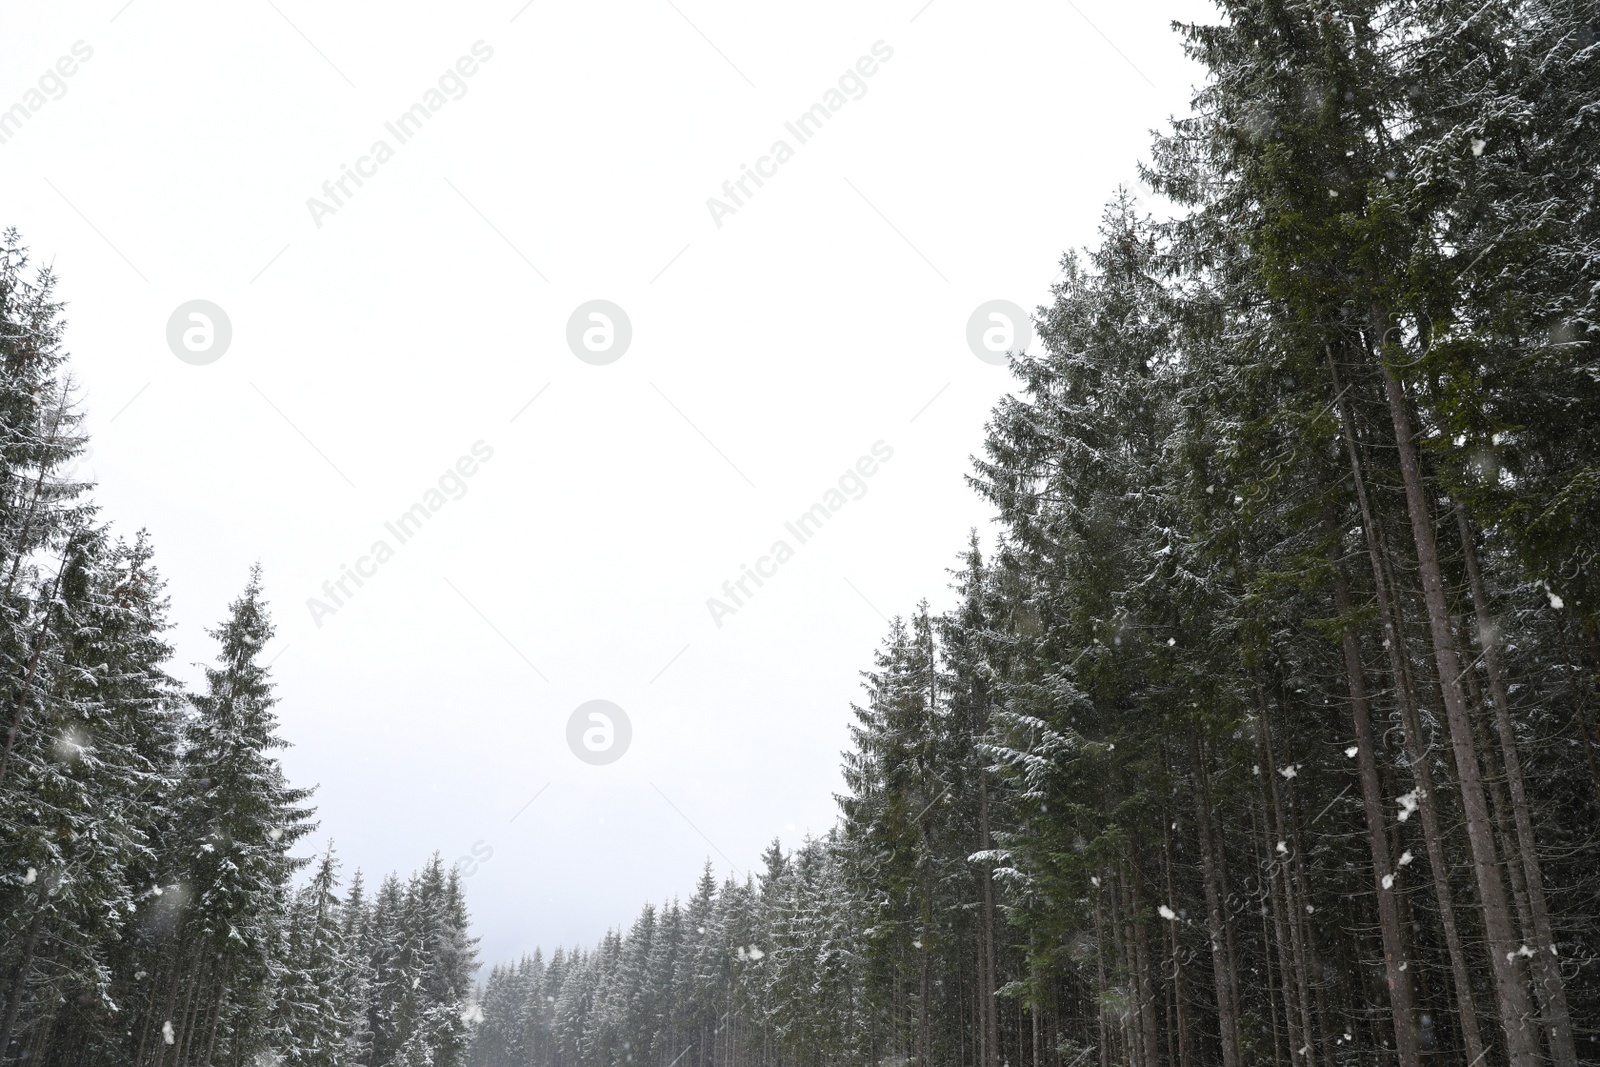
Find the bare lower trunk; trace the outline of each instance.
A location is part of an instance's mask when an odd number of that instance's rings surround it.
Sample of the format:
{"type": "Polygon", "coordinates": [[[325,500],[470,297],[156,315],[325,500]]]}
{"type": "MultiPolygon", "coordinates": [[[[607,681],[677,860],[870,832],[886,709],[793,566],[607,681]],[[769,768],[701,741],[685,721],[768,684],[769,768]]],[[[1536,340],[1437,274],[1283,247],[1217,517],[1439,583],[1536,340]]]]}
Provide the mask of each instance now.
{"type": "Polygon", "coordinates": [[[1423,835],[1447,949],[1463,1039],[1469,1064],[1482,1064],[1486,1052],[1478,1022],[1466,954],[1457,922],[1434,786],[1427,755],[1428,744],[1415,701],[1407,657],[1407,638],[1404,622],[1391,595],[1392,586],[1376,520],[1367,495],[1350,403],[1340,386],[1336,363],[1330,350],[1328,356],[1342,424],[1343,437],[1351,467],[1385,638],[1384,642],[1397,705],[1401,715],[1407,759],[1416,785],[1414,796],[1423,824],[1423,835]]]}
{"type": "MultiPolygon", "coordinates": [[[[1192,1059],[1190,1046],[1191,1038],[1184,989],[1181,946],[1179,942],[1177,925],[1171,921],[1165,924],[1172,970],[1170,987],[1171,1005],[1168,1056],[1169,1063],[1181,1067],[1191,1067],[1192,1059]],[[1172,1046],[1172,1037],[1175,1033],[1177,1046],[1175,1056],[1172,1046]]],[[[1172,835],[1173,820],[1163,818],[1163,877],[1164,891],[1168,901],[1177,901],[1173,881],[1173,870],[1176,865],[1172,835]]]]}
{"type": "Polygon", "coordinates": [[[1261,754],[1257,773],[1266,825],[1267,859],[1262,871],[1271,897],[1271,915],[1284,1001],[1284,1016],[1291,1066],[1309,1065],[1310,1038],[1311,1034],[1309,1004],[1304,987],[1304,970],[1300,959],[1287,871],[1288,842],[1282,830],[1281,808],[1273,802],[1275,792],[1270,783],[1273,768],[1271,751],[1265,739],[1267,731],[1265,702],[1259,704],[1258,747],[1261,754]]]}
{"type": "Polygon", "coordinates": [[[1124,1061],[1134,1067],[1144,1067],[1145,1063],[1139,1037],[1136,974],[1130,931],[1126,929],[1125,916],[1128,909],[1124,899],[1125,887],[1119,870],[1111,887],[1111,926],[1114,936],[1116,949],[1125,978],[1120,1017],[1124,1061]]]}
{"type": "MultiPolygon", "coordinates": [[[[1270,832],[1265,826],[1257,822],[1256,811],[1252,809],[1252,841],[1258,850],[1265,844],[1267,851],[1264,855],[1258,851],[1256,861],[1260,891],[1259,901],[1265,977],[1262,986],[1268,1001],[1272,1035],[1273,1065],[1277,1067],[1281,1064],[1279,1038],[1282,1033],[1292,1047],[1294,1022],[1288,1008],[1290,998],[1289,979],[1280,965],[1279,972],[1284,1000],[1284,1021],[1280,1028],[1277,985],[1273,981],[1273,946],[1277,945],[1281,954],[1283,941],[1280,922],[1274,921],[1269,928],[1269,915],[1276,916],[1276,909],[1271,870],[1272,866],[1270,832]],[[1273,928],[1279,932],[1274,939],[1273,928]]],[[[1259,810],[1266,811],[1263,804],[1259,810]]]]}
{"type": "Polygon", "coordinates": [[[1316,1060],[1314,1045],[1315,1026],[1313,1021],[1311,989],[1291,858],[1293,835],[1277,783],[1278,772],[1266,696],[1258,680],[1255,690],[1260,721],[1258,742],[1262,761],[1259,772],[1268,803],[1267,809],[1274,838],[1273,882],[1279,888],[1280,902],[1274,913],[1280,939],[1287,938],[1286,971],[1292,970],[1295,997],[1285,1006],[1291,1021],[1291,1036],[1295,1031],[1293,1020],[1298,1009],[1299,1039],[1291,1038],[1291,1061],[1306,1067],[1314,1067],[1316,1060]]]}
{"type": "MultiPolygon", "coordinates": [[[[1383,812],[1383,802],[1361,655],[1354,631],[1348,625],[1344,628],[1341,641],[1349,690],[1358,761],[1358,770],[1367,824],[1381,933],[1385,956],[1385,971],[1390,994],[1399,1067],[1416,1067],[1419,1061],[1419,1041],[1414,990],[1397,905],[1394,873],[1383,812]]],[[[1342,618],[1348,619],[1353,614],[1344,573],[1335,559],[1334,572],[1335,603],[1342,618]]]]}
{"type": "Polygon", "coordinates": [[[1493,834],[1461,682],[1461,665],[1457,659],[1435,539],[1405,395],[1402,386],[1386,362],[1382,366],[1423,589],[1440,688],[1457,769],[1475,884],[1479,892],[1501,1022],[1506,1036],[1507,1057],[1511,1067],[1535,1067],[1537,1057],[1532,1010],[1493,841],[1493,834]]]}
{"type": "Polygon", "coordinates": [[[1130,862],[1131,910],[1130,921],[1132,925],[1135,969],[1134,980],[1137,991],[1141,1042],[1144,1052],[1144,1063],[1151,1067],[1159,1067],[1159,1028],[1155,1005],[1155,984],[1152,979],[1153,961],[1149,943],[1149,908],[1137,867],[1130,862]]]}
{"type": "MultiPolygon", "coordinates": [[[[1108,977],[1105,962],[1106,940],[1106,926],[1103,902],[1104,891],[1096,886],[1095,899],[1095,923],[1096,989],[1103,992],[1108,989],[1108,977]]],[[[1097,998],[1097,1012],[1098,1046],[1100,1067],[1111,1067],[1110,1034],[1106,1014],[1106,1004],[1103,998],[1097,998]]]]}
{"type": "MultiPolygon", "coordinates": [[[[982,935],[983,939],[980,974],[981,989],[982,1067],[999,1067],[998,1042],[998,1013],[994,995],[996,987],[994,900],[992,866],[986,862],[981,867],[983,895],[982,935]]],[[[979,783],[981,847],[986,851],[992,847],[989,823],[987,783],[986,778],[980,776],[979,783]]]]}
{"type": "Polygon", "coordinates": [[[4,1016],[0,1023],[0,1059],[5,1059],[14,1034],[22,1003],[26,995],[27,982],[32,970],[33,960],[44,918],[43,894],[39,894],[33,916],[29,923],[23,946],[23,950],[7,992],[4,1016]]]}
{"type": "Polygon", "coordinates": [[[1212,959],[1213,982],[1217,1004],[1223,1067],[1240,1067],[1236,1003],[1233,997],[1224,933],[1225,922],[1218,876],[1222,865],[1214,844],[1209,792],[1206,788],[1206,773],[1197,733],[1191,732],[1189,740],[1190,758],[1193,771],[1193,791],[1202,861],[1202,871],[1207,911],[1207,930],[1212,959]]]}
{"type": "Polygon", "coordinates": [[[1516,841],[1532,922],[1534,988],[1543,1009],[1547,1040],[1555,1067],[1576,1067],[1577,1061],[1571,1023],[1543,882],[1538,852],[1513,724],[1500,651],[1500,639],[1490,608],[1466,514],[1457,509],[1457,517],[1489,688],[1516,834],[1516,841]]]}

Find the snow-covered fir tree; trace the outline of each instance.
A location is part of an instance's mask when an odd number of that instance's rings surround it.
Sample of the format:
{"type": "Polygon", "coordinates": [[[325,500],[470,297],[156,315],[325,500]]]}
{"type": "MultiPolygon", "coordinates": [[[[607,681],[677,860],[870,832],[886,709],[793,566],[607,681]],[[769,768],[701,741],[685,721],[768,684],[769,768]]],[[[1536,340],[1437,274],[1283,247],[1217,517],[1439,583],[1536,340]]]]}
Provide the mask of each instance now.
{"type": "Polygon", "coordinates": [[[401,1055],[438,1067],[463,1063],[477,959],[461,883],[435,858],[406,884],[392,876],[372,901],[358,872],[342,898],[332,846],[309,869],[294,847],[314,826],[309,790],[288,783],[276,753],[288,744],[278,730],[271,677],[260,656],[273,631],[259,567],[212,636],[220,648],[201,693],[186,693],[168,672],[167,604],[150,537],[123,538],[100,520],[72,463],[86,446],[67,366],[62,312],[49,271],[32,272],[18,234],[8,231],[0,239],[0,664],[7,677],[0,737],[0,1062],[58,1067],[191,1067],[222,1063],[390,1067],[401,1055]],[[415,983],[393,982],[395,961],[415,983]]]}

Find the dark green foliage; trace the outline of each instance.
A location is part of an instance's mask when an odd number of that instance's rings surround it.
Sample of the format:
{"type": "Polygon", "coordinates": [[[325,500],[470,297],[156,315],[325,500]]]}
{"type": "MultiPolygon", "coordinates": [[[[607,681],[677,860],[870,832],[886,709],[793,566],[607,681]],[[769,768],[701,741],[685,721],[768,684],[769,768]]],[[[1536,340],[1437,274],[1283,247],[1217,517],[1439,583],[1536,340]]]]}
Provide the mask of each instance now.
{"type": "MultiPolygon", "coordinates": [[[[717,897],[732,912],[753,899],[758,961],[724,924],[702,930],[710,988],[622,979],[631,996],[655,1001],[623,1045],[584,1043],[610,1016],[616,969],[644,928],[570,965],[543,1045],[479,1044],[481,1067],[619,1067],[647,1047],[651,1067],[679,1055],[659,1021],[687,1008],[721,1018],[720,1042],[691,1048],[686,1064],[1026,1064],[1030,1067],[1366,1064],[1600,1062],[1600,931],[1595,927],[1600,789],[1597,592],[1600,275],[1600,5],[1588,0],[1475,2],[1224,0],[1219,23],[1178,28],[1207,75],[1190,112],[1157,140],[1144,177],[1178,209],[1169,221],[1141,218],[1125,194],[1107,208],[1098,247],[1064,260],[1063,279],[1037,321],[1042,350],[1013,356],[1017,390],[995,407],[972,484],[995,508],[1001,535],[986,559],[974,537],[955,576],[955,605],[894,622],[856,707],[839,826],[717,897]],[[607,996],[578,1002],[579,973],[607,996]]],[[[500,1013],[544,1010],[517,990],[527,964],[491,978],[484,1033],[501,1032],[500,1013]]],[[[714,910],[709,881],[689,912],[714,910]]]]}
{"type": "Polygon", "coordinates": [[[367,901],[358,876],[348,898],[337,897],[337,862],[330,849],[299,891],[292,878],[306,863],[290,851],[313,828],[310,791],[290,786],[274,753],[287,745],[278,733],[270,676],[259,655],[272,634],[259,567],[212,636],[221,648],[201,694],[185,694],[167,673],[166,602],[149,540],[141,531],[130,544],[99,523],[72,466],[83,446],[61,346],[64,325],[48,271],[27,278],[27,257],[14,232],[0,238],[0,613],[0,672],[4,673],[0,760],[0,1062],[71,1067],[277,1063],[324,1067],[412,1062],[447,1067],[464,1062],[475,960],[461,885],[436,858],[407,885],[390,878],[376,901],[367,901]]]}

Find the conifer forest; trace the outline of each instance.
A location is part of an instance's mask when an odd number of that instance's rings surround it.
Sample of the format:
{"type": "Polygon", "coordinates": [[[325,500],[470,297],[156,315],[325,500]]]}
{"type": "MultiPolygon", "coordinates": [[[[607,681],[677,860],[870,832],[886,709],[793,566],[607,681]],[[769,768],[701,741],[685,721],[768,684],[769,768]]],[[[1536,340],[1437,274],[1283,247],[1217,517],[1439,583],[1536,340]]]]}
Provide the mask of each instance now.
{"type": "Polygon", "coordinates": [[[270,572],[252,571],[211,632],[215,658],[198,690],[176,682],[157,546],[103,521],[73,462],[86,445],[55,278],[12,230],[0,251],[0,668],[6,679],[0,778],[0,1064],[100,1067],[1382,1067],[1600,1064],[1600,1],[1584,0],[1221,0],[1211,22],[1173,28],[1205,76],[1139,165],[1149,198],[1112,190],[1093,247],[1071,253],[966,472],[995,526],[950,531],[950,573],[927,575],[928,602],[903,605],[868,662],[844,747],[837,823],[823,835],[773,842],[748,873],[650,890],[660,899],[598,941],[481,963],[461,876],[436,856],[414,874],[365,879],[318,832],[314,793],[287,780],[264,643],[272,633],[270,572]]]}

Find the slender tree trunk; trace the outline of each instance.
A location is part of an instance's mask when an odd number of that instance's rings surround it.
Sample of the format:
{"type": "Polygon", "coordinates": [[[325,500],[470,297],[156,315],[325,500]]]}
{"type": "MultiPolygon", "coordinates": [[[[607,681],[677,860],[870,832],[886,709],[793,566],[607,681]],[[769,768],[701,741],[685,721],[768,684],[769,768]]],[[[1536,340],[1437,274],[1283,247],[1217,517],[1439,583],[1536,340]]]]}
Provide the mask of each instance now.
{"type": "Polygon", "coordinates": [[[23,950],[7,991],[4,1017],[0,1022],[0,1061],[6,1057],[14,1034],[22,1003],[26,996],[26,988],[43,923],[45,911],[43,894],[41,891],[23,943],[23,950]]]}
{"type": "MultiPolygon", "coordinates": [[[[1382,807],[1383,802],[1362,659],[1354,630],[1347,622],[1343,627],[1341,642],[1350,697],[1360,782],[1368,830],[1385,963],[1385,971],[1390,995],[1397,1056],[1400,1067],[1417,1067],[1420,1053],[1414,987],[1397,906],[1394,875],[1382,807]]],[[[1342,619],[1349,620],[1353,611],[1342,566],[1335,557],[1333,567],[1335,603],[1342,619]]]]}
{"type": "MultiPolygon", "coordinates": [[[[176,964],[164,961],[157,966],[152,979],[150,992],[146,999],[146,1005],[139,1022],[140,1032],[139,1050],[135,1064],[142,1067],[147,1063],[147,1049],[154,1025],[154,1019],[163,995],[171,981],[170,974],[176,964]]],[[[176,945],[173,952],[166,954],[168,960],[176,956],[176,945]]]]}
{"type": "Polygon", "coordinates": [[[1394,588],[1385,562],[1386,556],[1367,492],[1349,399],[1340,387],[1336,362],[1330,349],[1328,357],[1341,418],[1344,442],[1350,462],[1383,630],[1396,703],[1401,715],[1407,759],[1416,785],[1415,797],[1423,825],[1423,835],[1448,954],[1461,1027],[1469,1064],[1481,1064],[1486,1052],[1478,1022],[1467,957],[1457,922],[1434,786],[1427,754],[1428,745],[1414,698],[1409,667],[1405,624],[1389,591],[1394,588]]]}
{"type": "MultiPolygon", "coordinates": [[[[981,1045],[984,1051],[982,1067],[999,1067],[998,1048],[998,1020],[994,994],[997,987],[995,956],[995,921],[992,865],[986,862],[980,866],[983,892],[982,945],[980,976],[983,1037],[981,1045]]],[[[979,770],[979,811],[982,848],[986,851],[992,848],[989,819],[987,784],[986,776],[979,770]]]]}
{"type": "Polygon", "coordinates": [[[185,979],[184,1003],[175,1026],[174,1067],[183,1067],[190,1042],[194,1023],[194,1013],[196,1009],[195,996],[196,989],[203,984],[210,971],[209,956],[202,956],[198,964],[185,979]]]}
{"type": "Polygon", "coordinates": [[[164,1025],[171,1022],[177,1002],[179,991],[185,981],[186,967],[190,954],[181,940],[174,938],[174,961],[168,984],[166,1001],[161,1011],[150,1021],[154,1029],[155,1043],[154,1067],[162,1067],[169,1046],[165,1039],[164,1025]]]}
{"type": "MultiPolygon", "coordinates": [[[[1185,1001],[1181,949],[1176,921],[1167,921],[1166,926],[1169,940],[1172,971],[1171,987],[1172,1019],[1177,1045],[1175,1057],[1169,1040],[1169,1063],[1182,1067],[1192,1067],[1191,1036],[1185,1001]]],[[[1165,894],[1170,906],[1177,901],[1173,879],[1173,871],[1176,864],[1171,830],[1173,819],[1163,818],[1163,869],[1165,894]]]]}
{"type": "MultiPolygon", "coordinates": [[[[1242,1064],[1244,1048],[1238,1042],[1243,1000],[1240,990],[1242,956],[1238,948],[1234,921],[1229,913],[1232,899],[1227,861],[1227,851],[1220,819],[1213,819],[1213,855],[1218,865],[1216,881],[1223,913],[1223,928],[1227,967],[1227,975],[1236,1047],[1242,1064]]],[[[1215,812],[1215,806],[1211,797],[1209,780],[1202,780],[1202,789],[1208,812],[1215,812]]],[[[1270,964],[1266,983],[1270,992],[1270,964]]],[[[1276,1064],[1276,1044],[1274,1044],[1274,1061],[1276,1064]]]]}
{"type": "Polygon", "coordinates": [[[1111,919],[1124,978],[1120,1021],[1125,1058],[1132,1067],[1147,1067],[1140,1038],[1137,968],[1132,941],[1132,931],[1128,927],[1126,916],[1129,910],[1126,887],[1122,872],[1118,869],[1111,893],[1111,919]]]}
{"type": "Polygon", "coordinates": [[[1106,940],[1106,925],[1103,902],[1104,888],[1096,885],[1095,898],[1096,965],[1096,979],[1095,998],[1098,1034],[1099,1067],[1111,1067],[1110,1033],[1107,1022],[1105,995],[1109,988],[1105,962],[1106,940]]]}
{"type": "Polygon", "coordinates": [[[1274,880],[1280,891],[1280,905],[1275,911],[1280,937],[1287,936],[1288,966],[1293,969],[1296,998],[1287,1008],[1291,1015],[1298,1006],[1300,1037],[1298,1042],[1291,1040],[1291,1054],[1307,1067],[1314,1067],[1315,1061],[1313,1036],[1316,1031],[1312,1016],[1310,983],[1293,879],[1290,843],[1293,837],[1277,783],[1279,773],[1272,741],[1268,703],[1259,679],[1254,686],[1260,720],[1258,742],[1262,761],[1260,776],[1268,802],[1267,810],[1275,837],[1273,867],[1276,873],[1274,880]]]}
{"type": "Polygon", "coordinates": [[[1136,863],[1130,860],[1129,865],[1131,904],[1130,922],[1132,927],[1135,969],[1133,979],[1137,989],[1140,1035],[1145,1063],[1150,1067],[1159,1067],[1159,1025],[1156,1014],[1155,995],[1155,984],[1152,978],[1153,961],[1149,943],[1149,905],[1145,897],[1142,880],[1136,863]]]}
{"type": "Polygon", "coordinates": [[[1043,1067],[1040,1002],[1041,978],[1036,960],[1036,944],[1030,936],[1030,973],[1032,989],[1029,1012],[1031,1025],[1032,1051],[1032,1059],[1033,1067],[1043,1067]]]}
{"type": "Polygon", "coordinates": [[[1385,382],[1438,673],[1438,680],[1455,758],[1474,875],[1484,919],[1499,1010],[1511,1067],[1535,1067],[1537,1056],[1535,1036],[1530,1022],[1533,1016],[1493,842],[1493,834],[1461,683],[1461,666],[1456,656],[1445,590],[1407,400],[1398,378],[1380,353],[1380,366],[1385,382]]]}
{"type": "Polygon", "coordinates": [[[1218,1009],[1219,1032],[1222,1054],[1222,1067],[1241,1067],[1237,1027],[1237,1008],[1230,979],[1230,965],[1224,940],[1224,917],[1218,875],[1222,865],[1214,844],[1210,801],[1197,727],[1189,733],[1189,748],[1193,779],[1193,799],[1196,810],[1197,829],[1201,848],[1202,873],[1207,913],[1207,929],[1212,959],[1213,982],[1218,1009]]]}
{"type": "MultiPolygon", "coordinates": [[[[1300,810],[1299,791],[1294,788],[1295,779],[1287,779],[1285,787],[1288,793],[1286,808],[1288,819],[1288,832],[1292,846],[1289,858],[1298,901],[1292,914],[1301,931],[1313,1008],[1322,1048],[1328,1050],[1334,1048],[1329,1022],[1324,968],[1313,923],[1310,891],[1311,879],[1305,865],[1305,857],[1308,853],[1300,827],[1305,818],[1300,810]]],[[[1287,711],[1287,702],[1282,693],[1280,684],[1280,703],[1287,711]]],[[[1275,786],[1278,780],[1275,776],[1272,780],[1275,786]]]]}
{"type": "Polygon", "coordinates": [[[221,974],[218,979],[218,985],[213,1009],[205,1059],[205,1064],[209,1065],[214,1062],[214,1055],[217,1038],[227,1001],[228,984],[231,973],[231,966],[225,963],[221,974]]]}
{"type": "MultiPolygon", "coordinates": [[[[1270,909],[1282,988],[1285,1029],[1291,1066],[1307,1063],[1306,1051],[1309,1047],[1309,1008],[1302,995],[1300,984],[1303,973],[1294,954],[1295,942],[1286,923],[1293,920],[1287,896],[1287,877],[1283,860],[1287,852],[1287,842],[1278,830],[1267,781],[1274,772],[1263,742],[1257,740],[1263,754],[1258,776],[1266,834],[1267,857],[1262,872],[1267,881],[1271,902],[1270,909]]],[[[1265,734],[1264,724],[1259,729],[1265,734]]]]}
{"type": "Polygon", "coordinates": [[[929,1012],[930,984],[929,931],[928,927],[927,902],[925,898],[923,906],[923,920],[919,942],[919,973],[918,1028],[917,1042],[919,1063],[924,1067],[931,1067],[931,1055],[929,1035],[930,1027],[929,1012]]]}
{"type": "Polygon", "coordinates": [[[1516,842],[1533,923],[1532,935],[1534,986],[1546,1019],[1546,1035],[1555,1067],[1576,1067],[1577,1059],[1571,1023],[1544,886],[1537,846],[1511,713],[1501,656],[1499,633],[1491,612],[1471,530],[1465,513],[1457,508],[1457,520],[1486,672],[1516,833],[1516,842]]]}

